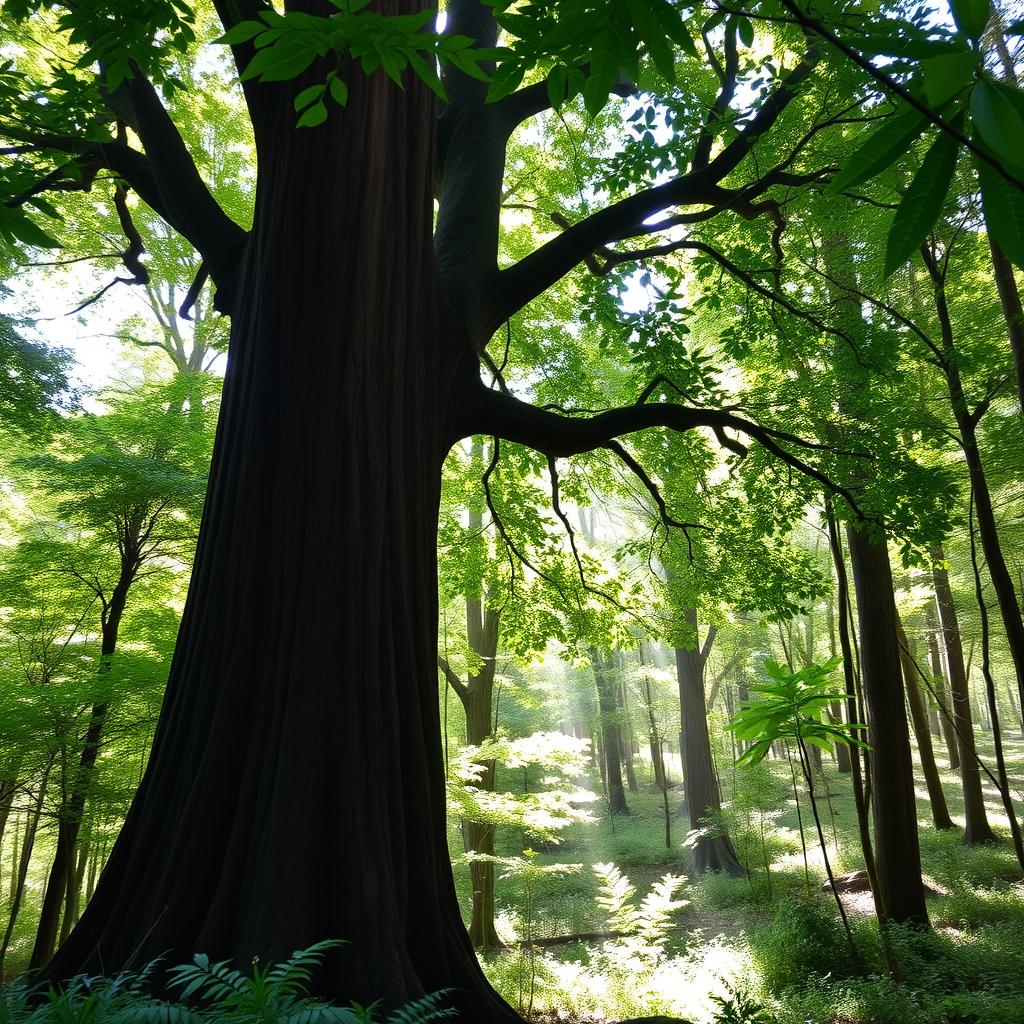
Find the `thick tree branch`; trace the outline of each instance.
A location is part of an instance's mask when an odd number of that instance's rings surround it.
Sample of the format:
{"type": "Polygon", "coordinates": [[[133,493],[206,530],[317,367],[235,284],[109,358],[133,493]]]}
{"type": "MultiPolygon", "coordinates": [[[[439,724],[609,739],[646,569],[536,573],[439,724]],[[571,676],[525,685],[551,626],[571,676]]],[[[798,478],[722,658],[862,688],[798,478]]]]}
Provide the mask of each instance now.
{"type": "Polygon", "coordinates": [[[463,701],[468,700],[469,692],[468,688],[454,671],[447,660],[439,652],[437,657],[438,667],[442,670],[447,682],[463,701]]]}
{"type": "MultiPolygon", "coordinates": [[[[691,170],[695,170],[708,166],[715,132],[735,96],[739,63],[737,39],[738,26],[731,24],[726,29],[724,44],[725,65],[715,67],[721,83],[719,92],[709,111],[702,130],[695,145],[691,163],[691,170]]],[[[710,53],[710,48],[705,40],[706,47],[710,53]]]]}
{"type": "Polygon", "coordinates": [[[108,97],[108,105],[131,125],[142,143],[159,200],[156,210],[200,252],[219,291],[218,309],[229,313],[233,283],[248,234],[223,211],[204,182],[189,150],[151,82],[135,67],[135,74],[108,97]]]}
{"type": "Polygon", "coordinates": [[[648,225],[644,222],[661,211],[682,205],[714,205],[721,200],[720,182],[743,161],[758,140],[778,119],[812,73],[819,58],[817,50],[811,45],[796,66],[771,93],[748,124],[707,166],[683,175],[663,184],[645,189],[600,210],[580,221],[515,264],[497,275],[494,294],[490,299],[485,329],[487,337],[506,319],[544,291],[595,250],[610,243],[660,230],[659,225],[648,225]]]}
{"type": "Polygon", "coordinates": [[[618,407],[582,419],[563,415],[536,407],[509,395],[487,389],[481,384],[474,388],[464,410],[462,435],[488,434],[527,446],[550,457],[562,458],[591,451],[621,436],[652,427],[664,427],[681,432],[701,427],[719,431],[736,430],[755,441],[789,467],[816,481],[833,493],[840,495],[858,515],[862,515],[858,503],[848,489],[834,482],[825,474],[782,446],[781,442],[815,450],[825,447],[720,410],[699,408],[664,402],[618,407]]]}

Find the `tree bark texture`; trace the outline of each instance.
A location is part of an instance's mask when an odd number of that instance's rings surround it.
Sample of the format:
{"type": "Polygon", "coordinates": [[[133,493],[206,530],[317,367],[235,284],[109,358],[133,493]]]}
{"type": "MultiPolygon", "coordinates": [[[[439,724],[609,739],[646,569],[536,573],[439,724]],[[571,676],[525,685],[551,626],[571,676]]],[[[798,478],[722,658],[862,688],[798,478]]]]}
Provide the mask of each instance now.
{"type": "Polygon", "coordinates": [[[860,637],[861,673],[869,733],[871,773],[874,783],[871,803],[875,828],[875,859],[879,896],[889,922],[928,925],[928,916],[922,880],[915,791],[908,726],[904,700],[891,570],[884,536],[871,535],[867,526],[861,529],[848,528],[847,537],[856,594],[860,637]]]}
{"type": "Polygon", "coordinates": [[[933,566],[933,578],[949,674],[951,711],[958,744],[960,773],[963,793],[965,821],[964,842],[971,845],[995,841],[995,837],[987,818],[974,737],[970,693],[964,661],[959,624],[941,544],[932,548],[933,566]]]}
{"type": "Polygon", "coordinates": [[[939,625],[936,608],[934,601],[927,601],[925,607],[925,616],[930,667],[937,713],[942,736],[947,752],[950,769],[959,769],[959,755],[942,658],[939,640],[939,625]]]}
{"type": "Polygon", "coordinates": [[[917,676],[917,666],[908,645],[908,639],[898,613],[896,620],[902,668],[908,706],[917,743],[919,757],[928,793],[934,826],[939,830],[953,827],[935,761],[928,718],[917,676]]]}
{"type": "Polygon", "coordinates": [[[296,131],[290,90],[268,93],[256,134],[260,154],[254,223],[237,283],[230,352],[208,492],[191,585],[149,766],[91,902],[48,970],[50,978],[140,965],[159,955],[174,964],[200,951],[241,964],[276,959],[329,936],[350,943],[328,957],[315,989],[327,997],[397,1004],[444,987],[472,1020],[519,1021],[486,983],[459,914],[446,841],[436,673],[436,528],[443,458],[460,433],[457,397],[478,372],[463,320],[452,312],[436,276],[432,242],[435,101],[417,82],[400,91],[383,76],[350,75],[349,106],[318,129],[296,131]]]}
{"type": "MultiPolygon", "coordinates": [[[[706,819],[721,811],[720,793],[713,762],[704,693],[704,666],[707,654],[700,650],[676,648],[675,653],[683,739],[683,772],[684,790],[691,831],[707,830],[706,819]]],[[[701,874],[711,871],[721,871],[738,877],[744,873],[728,836],[714,827],[710,834],[702,835],[692,849],[695,873],[701,874]]],[[[686,616],[696,637],[697,618],[696,609],[686,609],[686,616]]]]}
{"type": "Polygon", "coordinates": [[[623,783],[620,714],[617,683],[609,674],[611,663],[609,659],[604,659],[599,651],[592,650],[591,654],[597,691],[601,724],[602,746],[605,770],[605,780],[610,814],[630,814],[623,783]]]}

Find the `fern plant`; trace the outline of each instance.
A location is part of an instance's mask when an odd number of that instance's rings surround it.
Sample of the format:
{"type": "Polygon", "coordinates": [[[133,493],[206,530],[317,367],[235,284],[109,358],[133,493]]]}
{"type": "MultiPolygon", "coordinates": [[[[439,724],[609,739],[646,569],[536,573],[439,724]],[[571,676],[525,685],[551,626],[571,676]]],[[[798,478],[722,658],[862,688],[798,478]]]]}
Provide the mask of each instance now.
{"type": "Polygon", "coordinates": [[[51,986],[41,1001],[38,992],[22,984],[0,988],[0,1024],[430,1024],[455,1017],[455,1010],[441,1005],[451,990],[429,994],[396,1010],[386,1019],[377,1015],[377,1004],[338,1006],[315,1000],[307,995],[313,972],[326,952],[343,944],[337,940],[326,940],[294,953],[286,961],[261,967],[257,962],[248,975],[224,961],[213,963],[205,954],[195,954],[192,963],[176,966],[168,972],[170,988],[180,990],[179,998],[199,1005],[161,1001],[146,994],[155,962],[142,971],[109,979],[83,976],[72,979],[59,990],[51,986]]]}
{"type": "Polygon", "coordinates": [[[597,903],[605,912],[612,928],[625,936],[636,940],[647,949],[660,952],[668,938],[674,913],[689,904],[688,900],[676,898],[677,893],[685,883],[686,877],[666,874],[655,884],[638,905],[636,888],[613,863],[601,863],[592,866],[599,880],[597,903]]]}

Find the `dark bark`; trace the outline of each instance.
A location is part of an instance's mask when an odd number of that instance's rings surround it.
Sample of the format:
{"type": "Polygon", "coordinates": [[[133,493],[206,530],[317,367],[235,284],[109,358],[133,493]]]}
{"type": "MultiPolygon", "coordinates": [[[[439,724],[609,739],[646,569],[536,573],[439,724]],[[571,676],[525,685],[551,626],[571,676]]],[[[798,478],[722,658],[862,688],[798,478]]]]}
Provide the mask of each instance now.
{"type": "Polygon", "coordinates": [[[933,578],[949,675],[951,712],[957,739],[964,804],[965,824],[964,841],[970,845],[991,842],[996,838],[988,822],[981,784],[974,737],[970,695],[963,654],[958,620],[941,545],[935,545],[932,550],[933,564],[933,578]]]}
{"type": "Polygon", "coordinates": [[[3,981],[3,965],[20,911],[23,900],[27,876],[44,802],[53,760],[52,756],[44,768],[36,797],[31,807],[27,812],[20,853],[16,851],[12,857],[12,879],[11,902],[8,919],[3,939],[0,943],[0,981],[3,981]],[[16,874],[13,864],[17,863],[16,874]]]}
{"type": "MultiPolygon", "coordinates": [[[[850,604],[848,579],[841,537],[830,499],[826,496],[825,509],[831,555],[836,576],[838,616],[838,632],[843,661],[843,667],[848,723],[865,722],[858,709],[857,684],[854,668],[854,653],[850,627],[850,604]]],[[[870,828],[870,809],[859,747],[851,745],[847,749],[852,778],[852,784],[861,849],[875,905],[876,915],[883,930],[888,920],[880,895],[874,851],[870,828]]],[[[866,740],[864,736],[857,734],[854,739],[866,740]]]]}
{"type": "Polygon", "coordinates": [[[939,830],[952,828],[954,824],[950,816],[935,761],[927,715],[917,677],[917,670],[902,622],[897,614],[896,624],[900,648],[900,655],[907,700],[918,748],[918,753],[928,793],[934,826],[939,830]]]}
{"type": "Polygon", "coordinates": [[[870,760],[874,785],[872,807],[875,830],[875,861],[879,896],[889,922],[928,925],[928,916],[921,873],[916,803],[908,726],[904,702],[892,577],[885,540],[865,527],[846,531],[857,599],[861,658],[861,673],[871,747],[870,760]]]}
{"type": "Polygon", "coordinates": [[[604,757],[605,779],[610,814],[630,814],[623,783],[622,766],[621,733],[619,726],[620,709],[618,699],[618,687],[609,674],[609,662],[601,657],[598,651],[592,649],[591,654],[597,691],[601,722],[602,752],[604,757]]]}
{"type": "Polygon", "coordinates": [[[181,962],[198,950],[245,965],[279,958],[328,936],[348,939],[315,982],[322,996],[395,1003],[449,986],[469,1020],[519,1020],[486,984],[460,916],[448,860],[436,677],[436,526],[443,458],[461,431],[458,396],[476,376],[473,343],[437,281],[432,247],[435,100],[416,82],[400,92],[382,76],[351,76],[349,106],[316,130],[294,131],[293,86],[263,88],[271,108],[264,119],[254,225],[240,277],[214,459],[192,581],[149,766],[91,903],[47,972],[50,978],[144,963],[158,955],[181,962]]]}
{"type": "Polygon", "coordinates": [[[970,408],[961,377],[952,323],[945,292],[945,264],[940,263],[933,251],[924,245],[921,253],[932,283],[935,308],[940,328],[940,344],[937,353],[946,382],[951,408],[956,421],[972,490],[979,537],[998,605],[1015,671],[1019,694],[1024,704],[1024,623],[1013,582],[1001,546],[995,514],[977,440],[977,427],[993,396],[987,394],[974,409],[970,408]]]}
{"type": "MultiPolygon", "coordinates": [[[[93,781],[108,709],[106,701],[93,705],[79,755],[66,798],[59,809],[56,850],[43,899],[37,931],[29,965],[30,970],[40,970],[50,960],[57,941],[62,906],[67,900],[77,861],[77,844],[85,807],[93,781]]],[[[108,601],[104,602],[102,617],[100,673],[107,672],[116,649],[119,631],[130,589],[139,568],[138,535],[123,540],[128,549],[122,552],[121,571],[108,601]]]]}
{"type": "MultiPolygon", "coordinates": [[[[706,820],[721,810],[720,793],[713,762],[704,693],[704,666],[710,644],[702,650],[675,648],[683,740],[683,782],[691,831],[708,830],[706,820]]],[[[727,834],[715,827],[699,838],[692,848],[694,872],[700,874],[710,871],[721,871],[738,877],[744,873],[727,834]]],[[[686,609],[686,617],[696,639],[697,635],[697,616],[695,608],[686,609]]]]}
{"type": "Polygon", "coordinates": [[[950,711],[950,705],[939,640],[939,625],[934,601],[927,601],[925,607],[925,616],[929,654],[929,660],[937,714],[942,735],[946,748],[950,768],[955,770],[959,768],[959,754],[955,730],[950,711]]]}
{"type": "Polygon", "coordinates": [[[1024,312],[1019,291],[1017,287],[1013,266],[994,240],[990,232],[988,238],[992,259],[994,276],[1007,328],[1014,367],[1018,401],[1020,413],[1024,417],[1024,312]]]}
{"type": "MultiPolygon", "coordinates": [[[[478,594],[466,599],[467,633],[470,649],[482,660],[478,670],[469,674],[466,683],[454,687],[465,709],[468,744],[478,746],[493,735],[493,690],[500,621],[500,611],[483,601],[478,594]]],[[[474,948],[486,950],[500,948],[502,944],[496,932],[494,922],[494,862],[476,859],[470,863],[472,910],[469,931],[474,948]]],[[[466,819],[463,823],[463,837],[466,851],[488,857],[494,856],[495,825],[466,819]]],[[[476,787],[490,793],[494,788],[495,765],[493,759],[481,762],[483,770],[476,787]]],[[[475,511],[470,512],[470,530],[482,526],[482,517],[475,511]]]]}

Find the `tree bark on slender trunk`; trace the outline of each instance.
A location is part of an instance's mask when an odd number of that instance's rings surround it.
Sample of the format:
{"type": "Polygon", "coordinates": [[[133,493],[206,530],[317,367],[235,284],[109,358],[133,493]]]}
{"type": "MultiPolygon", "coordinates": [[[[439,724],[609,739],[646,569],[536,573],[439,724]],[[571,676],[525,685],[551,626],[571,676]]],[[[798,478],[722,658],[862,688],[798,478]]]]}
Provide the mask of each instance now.
{"type": "MultiPolygon", "coordinates": [[[[57,942],[62,906],[65,902],[76,864],[77,841],[86,804],[93,781],[104,727],[109,706],[105,701],[93,705],[66,801],[59,809],[56,851],[45,890],[34,944],[29,963],[29,970],[40,970],[50,960],[57,942]]],[[[99,673],[107,672],[116,649],[119,631],[129,592],[139,567],[136,538],[124,539],[127,550],[122,552],[120,575],[103,609],[99,673]]]]}
{"type": "Polygon", "coordinates": [[[935,829],[951,829],[955,825],[950,817],[935,760],[927,715],[917,677],[917,669],[909,647],[906,632],[897,612],[896,622],[903,676],[911,719],[917,741],[918,753],[928,793],[935,829]]]}
{"type": "Polygon", "coordinates": [[[976,754],[970,698],[957,615],[941,544],[932,547],[933,567],[933,580],[946,652],[951,694],[951,711],[957,739],[964,804],[965,823],[964,842],[971,845],[995,841],[996,837],[988,823],[976,754]]]}
{"type": "MultiPolygon", "coordinates": [[[[500,612],[476,596],[466,599],[467,633],[470,649],[482,660],[479,669],[469,675],[466,684],[455,689],[465,709],[468,743],[477,747],[493,735],[493,691],[500,622],[500,612]]],[[[494,921],[494,862],[485,859],[472,861],[470,867],[472,910],[469,931],[474,948],[486,950],[500,948],[502,944],[496,932],[494,921]]],[[[467,852],[476,853],[485,858],[494,856],[495,826],[491,823],[468,820],[463,821],[463,837],[467,852]]],[[[495,765],[493,759],[482,762],[483,771],[475,787],[491,793],[494,788],[495,765]]],[[[474,521],[477,512],[471,512],[470,529],[482,527],[482,515],[478,525],[474,521]]]]}
{"type": "Polygon", "coordinates": [[[27,876],[39,823],[42,813],[48,783],[53,763],[52,755],[44,768],[40,783],[40,787],[34,805],[28,810],[20,854],[13,859],[17,861],[17,871],[12,889],[8,921],[0,948],[0,983],[3,979],[3,966],[23,900],[27,876]]]}
{"type": "Polygon", "coordinates": [[[925,603],[925,613],[930,666],[940,728],[947,752],[950,768],[955,770],[959,768],[959,754],[955,730],[951,716],[950,704],[939,641],[939,627],[935,602],[930,600],[925,603]]]}
{"type": "Polygon", "coordinates": [[[604,756],[605,778],[610,814],[629,814],[630,810],[626,801],[622,770],[621,732],[618,719],[620,711],[616,684],[608,675],[609,661],[602,658],[598,650],[592,650],[591,654],[597,691],[601,722],[602,750],[604,756]]]}
{"type": "Polygon", "coordinates": [[[847,536],[856,593],[860,632],[861,672],[871,747],[870,760],[874,787],[872,809],[875,827],[875,859],[879,895],[889,922],[925,925],[929,923],[921,872],[916,801],[908,726],[904,701],[892,577],[885,537],[872,536],[867,525],[860,529],[848,528],[847,536]]]}
{"type": "MultiPolygon", "coordinates": [[[[727,834],[717,827],[708,828],[706,819],[721,811],[720,794],[713,761],[705,702],[703,675],[708,648],[705,644],[705,651],[676,648],[675,653],[683,739],[683,773],[684,789],[691,831],[702,833],[692,847],[694,870],[697,874],[718,870],[738,877],[744,873],[727,834]]],[[[696,609],[690,607],[685,613],[695,638],[699,640],[696,609]]]]}
{"type": "Polygon", "coordinates": [[[445,987],[465,1019],[517,1023],[520,1017],[487,985],[461,919],[448,857],[437,687],[437,523],[443,460],[452,443],[467,432],[466,395],[479,387],[475,342],[437,279],[433,237],[436,100],[418,80],[399,90],[383,75],[350,76],[348,106],[317,128],[294,131],[293,89],[256,88],[265,99],[257,131],[258,173],[254,222],[237,282],[229,357],[206,504],[189,593],[148,769],[92,900],[47,972],[51,979],[144,963],[160,954],[173,964],[199,951],[242,965],[279,958],[328,936],[349,940],[328,957],[313,986],[324,997],[396,1004],[445,987]]]}
{"type": "Polygon", "coordinates": [[[959,359],[945,289],[945,271],[928,247],[923,246],[921,253],[932,283],[935,308],[941,331],[941,368],[946,380],[951,409],[956,420],[974,497],[974,506],[981,545],[999,608],[1016,675],[1019,696],[1024,704],[1024,624],[1014,585],[1002,550],[993,506],[977,440],[977,427],[992,398],[985,398],[973,411],[969,407],[960,372],[959,359]]]}

